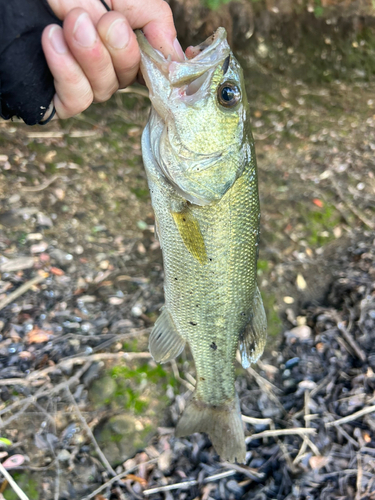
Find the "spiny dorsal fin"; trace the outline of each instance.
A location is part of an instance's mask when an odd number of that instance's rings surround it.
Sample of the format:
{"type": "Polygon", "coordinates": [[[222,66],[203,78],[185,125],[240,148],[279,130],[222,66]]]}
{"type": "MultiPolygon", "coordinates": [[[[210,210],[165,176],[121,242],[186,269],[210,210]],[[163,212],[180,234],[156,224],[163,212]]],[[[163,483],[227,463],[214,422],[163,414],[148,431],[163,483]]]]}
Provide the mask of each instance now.
{"type": "Polygon", "coordinates": [[[155,323],[154,327],[151,332],[149,339],[149,349],[152,356],[156,362],[164,363],[176,357],[181,353],[185,346],[185,341],[178,332],[171,316],[168,310],[164,308],[161,314],[155,323]]]}
{"type": "Polygon", "coordinates": [[[188,251],[203,265],[207,263],[207,255],[204,240],[198,223],[188,206],[182,212],[172,212],[172,215],[178,229],[181,237],[188,251]]]}
{"type": "Polygon", "coordinates": [[[252,319],[249,322],[239,340],[239,347],[241,355],[241,360],[243,368],[248,368],[251,364],[256,362],[262,354],[266,343],[267,335],[267,320],[261,296],[259,289],[256,287],[254,295],[252,311],[253,311],[252,319]]]}

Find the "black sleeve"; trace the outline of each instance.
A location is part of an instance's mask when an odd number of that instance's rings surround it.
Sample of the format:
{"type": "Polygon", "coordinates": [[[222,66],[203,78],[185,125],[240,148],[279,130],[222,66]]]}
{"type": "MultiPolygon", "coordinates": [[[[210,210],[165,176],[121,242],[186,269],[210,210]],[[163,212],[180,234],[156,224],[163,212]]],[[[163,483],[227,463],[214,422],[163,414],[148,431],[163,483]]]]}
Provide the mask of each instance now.
{"type": "Polygon", "coordinates": [[[0,114],[5,120],[17,115],[29,125],[34,125],[41,121],[55,93],[53,78],[45,59],[41,44],[42,31],[48,24],[55,23],[62,25],[61,21],[55,16],[45,0],[0,0],[0,114]]]}

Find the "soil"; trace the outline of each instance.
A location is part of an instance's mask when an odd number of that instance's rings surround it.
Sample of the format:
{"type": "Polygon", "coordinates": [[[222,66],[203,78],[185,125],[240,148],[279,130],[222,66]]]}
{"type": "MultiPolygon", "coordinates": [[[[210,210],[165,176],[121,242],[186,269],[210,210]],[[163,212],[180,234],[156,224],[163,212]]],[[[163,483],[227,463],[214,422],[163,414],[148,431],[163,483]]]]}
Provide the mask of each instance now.
{"type": "MultiPolygon", "coordinates": [[[[143,89],[135,88],[133,93],[118,93],[107,104],[95,105],[77,118],[30,129],[19,122],[0,122],[0,451],[3,464],[29,499],[198,499],[374,499],[375,279],[375,185],[374,166],[375,88],[367,74],[355,73],[344,79],[344,65],[328,78],[318,60],[313,58],[314,76],[304,71],[309,55],[277,41],[258,38],[238,55],[246,75],[258,161],[262,219],[262,230],[258,277],[268,316],[270,342],[260,362],[246,372],[239,367],[237,383],[248,443],[246,464],[234,466],[219,461],[206,436],[197,434],[185,439],[174,439],[174,427],[194,384],[194,367],[188,352],[175,362],[157,366],[147,352],[147,336],[163,303],[163,276],[161,252],[154,235],[154,221],[141,157],[140,136],[150,108],[143,89]]],[[[0,493],[7,500],[18,498],[9,483],[3,478],[0,493]]]]}

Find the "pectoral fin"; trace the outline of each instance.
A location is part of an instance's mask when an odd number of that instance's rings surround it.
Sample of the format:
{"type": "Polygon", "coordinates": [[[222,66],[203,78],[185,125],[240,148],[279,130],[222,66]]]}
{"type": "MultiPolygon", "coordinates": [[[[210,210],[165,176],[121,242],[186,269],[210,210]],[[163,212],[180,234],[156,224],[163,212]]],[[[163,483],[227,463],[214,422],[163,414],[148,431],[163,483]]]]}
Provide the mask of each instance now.
{"type": "Polygon", "coordinates": [[[176,357],[181,353],[185,346],[185,341],[178,332],[171,316],[168,310],[164,308],[161,314],[155,323],[153,330],[151,332],[149,339],[149,349],[151,354],[155,361],[162,363],[164,363],[176,357]]]}
{"type": "Polygon", "coordinates": [[[172,212],[172,215],[184,244],[190,253],[203,265],[207,263],[207,256],[204,239],[199,226],[199,223],[188,207],[180,212],[172,212]]]}
{"type": "Polygon", "coordinates": [[[243,368],[248,368],[251,364],[256,362],[262,354],[265,346],[267,335],[267,320],[261,296],[259,289],[256,286],[253,302],[253,313],[251,318],[239,340],[239,347],[241,355],[241,360],[243,368]]]}

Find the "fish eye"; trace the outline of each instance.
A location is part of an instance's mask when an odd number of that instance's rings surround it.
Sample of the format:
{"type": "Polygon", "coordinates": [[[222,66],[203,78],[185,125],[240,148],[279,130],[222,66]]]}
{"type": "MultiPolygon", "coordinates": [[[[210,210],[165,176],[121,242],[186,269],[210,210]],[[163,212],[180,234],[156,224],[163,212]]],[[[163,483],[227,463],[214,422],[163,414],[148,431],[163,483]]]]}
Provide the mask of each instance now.
{"type": "Polygon", "coordinates": [[[220,105],[226,108],[230,108],[234,106],[240,101],[241,93],[237,85],[231,82],[225,82],[220,85],[217,91],[218,100],[220,105]]]}

